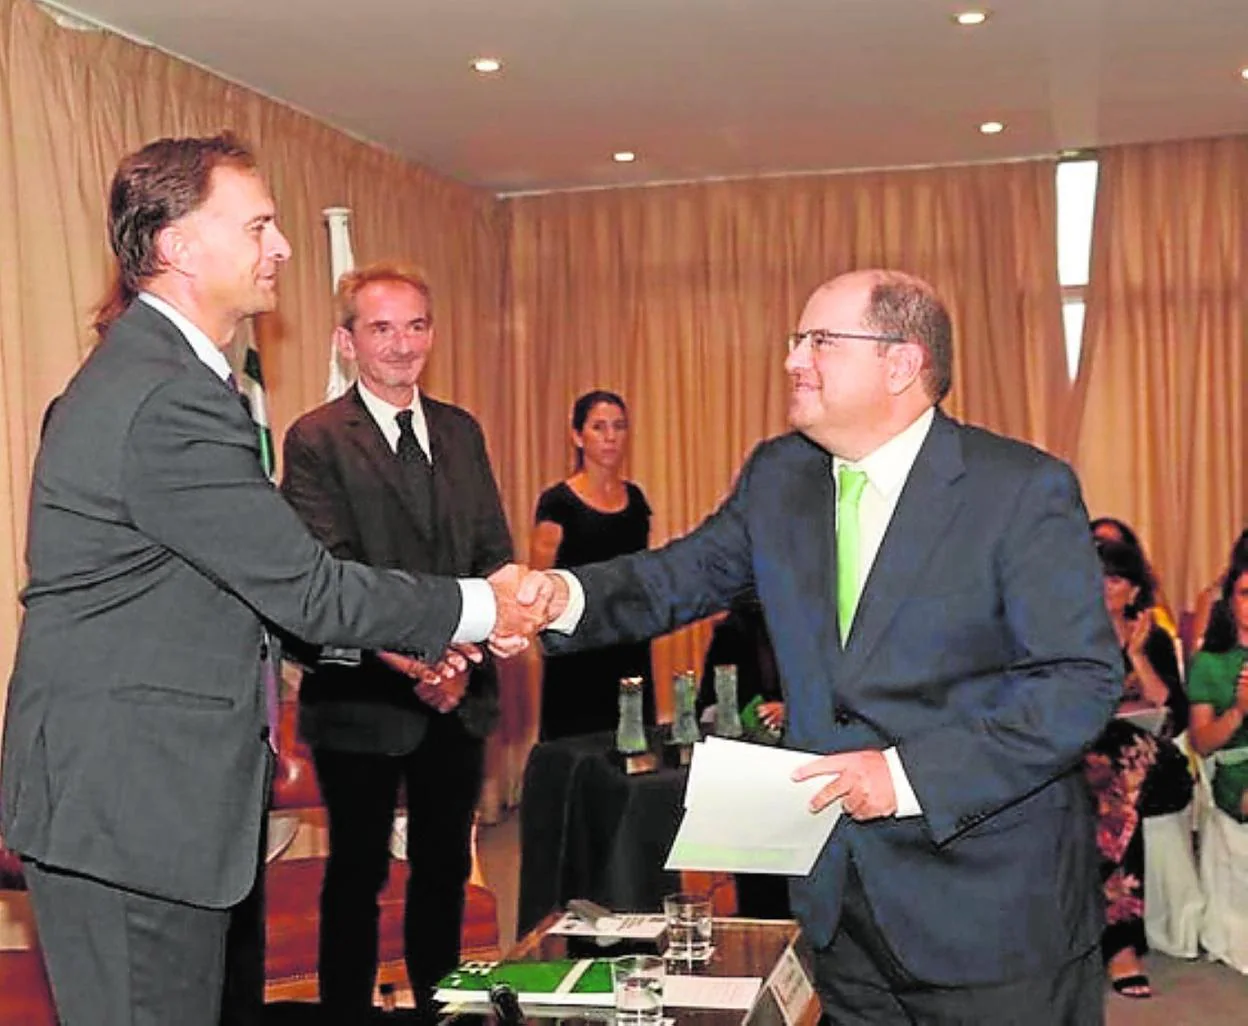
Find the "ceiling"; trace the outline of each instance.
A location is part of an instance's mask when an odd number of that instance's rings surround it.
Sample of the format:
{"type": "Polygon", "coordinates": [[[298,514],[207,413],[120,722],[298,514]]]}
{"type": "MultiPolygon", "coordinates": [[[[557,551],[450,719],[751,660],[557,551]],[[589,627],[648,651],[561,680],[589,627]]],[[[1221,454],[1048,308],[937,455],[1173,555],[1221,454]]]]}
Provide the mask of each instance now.
{"type": "Polygon", "coordinates": [[[975,3],[943,0],[67,0],[77,13],[239,81],[455,179],[501,193],[839,169],[989,161],[1127,142],[1248,132],[1248,82],[1238,74],[1248,63],[1248,0],[990,0],[991,18],[978,28],[957,28],[950,15],[975,3]],[[503,59],[503,72],[486,78],[470,70],[469,61],[480,54],[503,59]],[[1006,123],[1002,134],[985,137],[977,126],[988,119],[1006,123]],[[634,164],[614,164],[610,154],[624,148],[638,153],[634,164]]]}

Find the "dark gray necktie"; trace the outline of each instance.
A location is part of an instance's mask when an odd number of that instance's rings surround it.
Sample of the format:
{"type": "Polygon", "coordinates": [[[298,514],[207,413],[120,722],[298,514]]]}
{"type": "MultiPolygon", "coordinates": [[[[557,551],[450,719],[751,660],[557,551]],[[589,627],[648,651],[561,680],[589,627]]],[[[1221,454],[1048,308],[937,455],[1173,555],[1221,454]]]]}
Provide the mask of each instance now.
{"type": "Polygon", "coordinates": [[[396,454],[404,470],[405,488],[411,505],[421,529],[432,539],[437,529],[437,521],[433,467],[425,451],[420,444],[413,430],[413,413],[410,409],[400,411],[396,416],[399,432],[396,454]]]}
{"type": "Polygon", "coordinates": [[[409,409],[400,411],[396,416],[399,432],[396,454],[403,463],[421,463],[426,467],[430,466],[428,457],[415,434],[413,427],[413,411],[409,409]]]}

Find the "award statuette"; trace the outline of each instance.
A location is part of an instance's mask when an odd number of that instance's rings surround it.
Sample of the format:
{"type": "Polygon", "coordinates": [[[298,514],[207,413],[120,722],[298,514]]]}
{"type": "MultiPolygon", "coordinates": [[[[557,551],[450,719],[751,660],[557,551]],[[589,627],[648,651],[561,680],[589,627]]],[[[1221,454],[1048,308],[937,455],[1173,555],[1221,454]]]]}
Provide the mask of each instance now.
{"type": "Polygon", "coordinates": [[[738,709],[738,673],[736,665],[716,665],[714,669],[714,681],[716,697],[716,710],[714,731],[717,736],[727,738],[740,738],[744,732],[738,709]]]}
{"type": "Polygon", "coordinates": [[[624,677],[619,682],[619,713],[615,741],[615,760],[627,775],[650,772],[657,768],[658,760],[655,754],[649,751],[643,720],[643,699],[642,695],[643,681],[642,677],[624,677]]]}
{"type": "Polygon", "coordinates": [[[667,762],[672,765],[683,766],[690,764],[692,756],[692,746],[701,739],[696,713],[697,681],[692,670],[675,673],[673,680],[674,715],[669,745],[665,752],[667,762]]]}

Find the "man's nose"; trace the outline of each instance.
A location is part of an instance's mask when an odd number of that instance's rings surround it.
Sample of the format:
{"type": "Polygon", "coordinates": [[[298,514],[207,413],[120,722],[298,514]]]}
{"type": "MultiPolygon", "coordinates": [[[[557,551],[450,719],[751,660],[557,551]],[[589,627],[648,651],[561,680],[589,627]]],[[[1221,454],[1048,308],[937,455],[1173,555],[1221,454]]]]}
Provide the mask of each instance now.
{"type": "Polygon", "coordinates": [[[809,367],[811,363],[811,354],[812,344],[809,339],[805,339],[788,352],[784,362],[784,369],[791,374],[798,370],[809,367]]]}
{"type": "Polygon", "coordinates": [[[283,262],[289,260],[292,254],[292,248],[287,238],[275,225],[273,229],[275,237],[273,241],[272,258],[283,262]]]}

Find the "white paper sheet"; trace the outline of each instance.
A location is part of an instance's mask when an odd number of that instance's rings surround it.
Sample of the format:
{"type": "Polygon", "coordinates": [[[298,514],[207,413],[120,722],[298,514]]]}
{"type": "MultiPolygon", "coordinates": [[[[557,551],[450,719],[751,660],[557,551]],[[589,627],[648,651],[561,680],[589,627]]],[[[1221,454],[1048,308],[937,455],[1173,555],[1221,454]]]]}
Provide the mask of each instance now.
{"type": "Polygon", "coordinates": [[[841,813],[839,801],[812,815],[808,801],[833,778],[826,776],[800,782],[791,781],[791,771],[819,756],[808,753],[712,737],[695,745],[686,788],[684,817],[664,868],[669,869],[714,870],[807,876],[841,813]]]}
{"type": "Polygon", "coordinates": [[[594,926],[572,913],[565,913],[563,917],[548,929],[548,933],[552,934],[607,939],[654,939],[662,934],[666,926],[664,916],[660,914],[636,914],[622,913],[599,919],[594,926]]]}
{"type": "Polygon", "coordinates": [[[751,1008],[762,984],[761,977],[725,977],[669,974],[665,977],[663,1002],[665,1007],[676,1008],[747,1010],[751,1008]]]}
{"type": "Polygon", "coordinates": [[[1160,733],[1165,724],[1167,716],[1167,710],[1163,707],[1139,707],[1116,712],[1116,717],[1133,723],[1142,729],[1156,735],[1160,733]]]}

